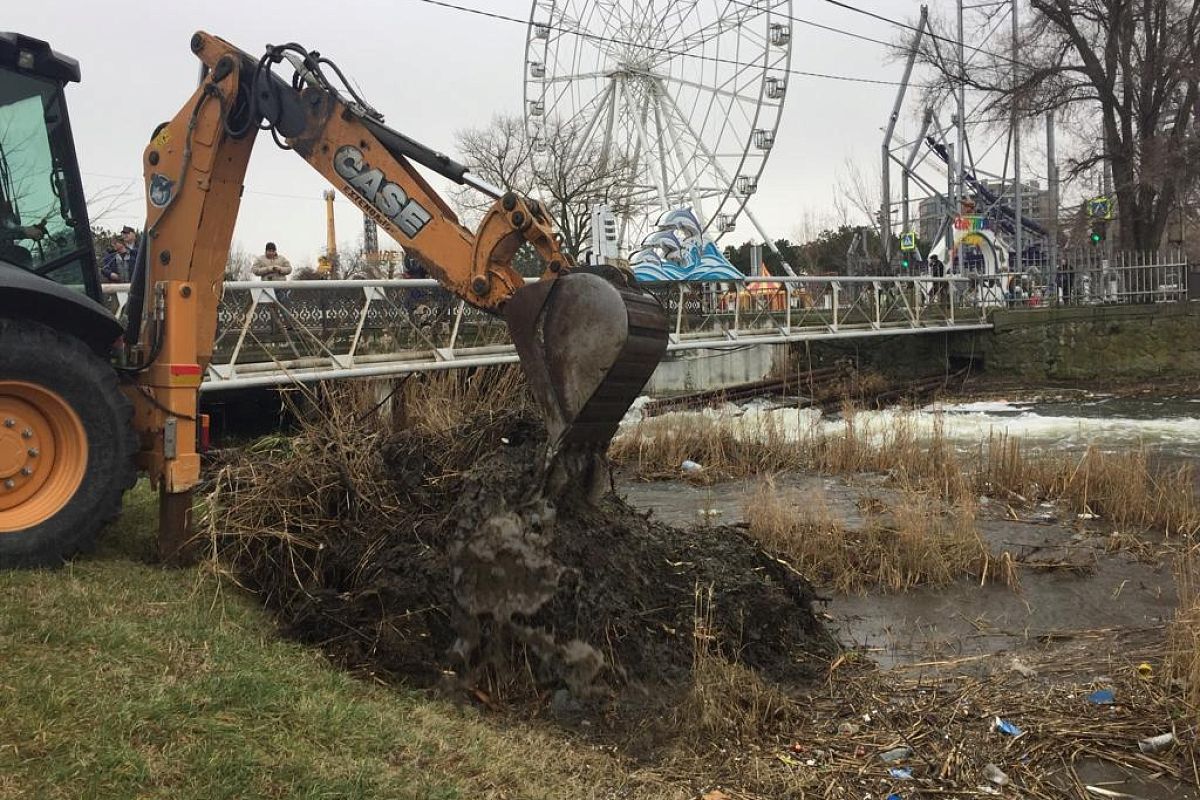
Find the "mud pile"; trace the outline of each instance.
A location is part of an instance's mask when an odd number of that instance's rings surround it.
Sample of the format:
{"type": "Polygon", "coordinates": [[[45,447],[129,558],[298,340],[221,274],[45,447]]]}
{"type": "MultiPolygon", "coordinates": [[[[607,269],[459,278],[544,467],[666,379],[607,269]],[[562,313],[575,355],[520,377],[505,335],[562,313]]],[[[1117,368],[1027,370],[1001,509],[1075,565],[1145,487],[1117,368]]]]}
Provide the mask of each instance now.
{"type": "Polygon", "coordinates": [[[386,435],[360,425],[313,425],[297,437],[240,452],[214,473],[208,528],[220,564],[273,609],[286,632],[325,651],[349,667],[426,686],[452,678],[469,686],[497,688],[531,682],[538,689],[570,688],[580,698],[631,685],[677,685],[687,680],[695,656],[696,590],[714,589],[706,647],[788,684],[809,678],[832,647],[811,609],[813,588],[788,567],[764,553],[737,529],[704,527],[682,530],[652,521],[611,494],[593,506],[570,490],[549,500],[544,496],[543,429],[531,413],[485,414],[443,434],[410,428],[386,435]]]}

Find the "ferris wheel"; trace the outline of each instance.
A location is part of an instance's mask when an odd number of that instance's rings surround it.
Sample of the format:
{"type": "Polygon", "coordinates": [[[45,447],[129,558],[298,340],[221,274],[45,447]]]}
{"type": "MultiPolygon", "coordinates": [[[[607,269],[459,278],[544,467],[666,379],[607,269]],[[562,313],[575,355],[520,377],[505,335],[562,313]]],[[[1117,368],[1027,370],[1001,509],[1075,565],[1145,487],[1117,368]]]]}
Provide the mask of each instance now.
{"type": "Polygon", "coordinates": [[[756,190],[773,147],[787,91],[791,52],[791,0],[533,0],[527,34],[524,74],[524,114],[536,153],[547,149],[545,140],[570,129],[569,157],[604,164],[620,164],[612,207],[618,212],[622,253],[636,249],[663,211],[690,206],[708,238],[716,240],[746,220],[768,244],[772,241],[746,205],[756,190]]]}

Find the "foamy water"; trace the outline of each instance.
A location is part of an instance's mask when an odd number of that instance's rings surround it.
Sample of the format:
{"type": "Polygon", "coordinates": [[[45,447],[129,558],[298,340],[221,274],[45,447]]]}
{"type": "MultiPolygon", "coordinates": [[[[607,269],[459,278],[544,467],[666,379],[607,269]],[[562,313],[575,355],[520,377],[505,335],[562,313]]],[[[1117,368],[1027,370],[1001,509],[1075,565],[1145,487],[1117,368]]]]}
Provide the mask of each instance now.
{"type": "MultiPolygon", "coordinates": [[[[991,436],[1005,435],[1018,438],[1030,448],[1079,450],[1091,446],[1116,450],[1142,446],[1169,455],[1200,459],[1200,398],[1116,398],[1097,396],[1085,400],[991,401],[933,404],[918,410],[857,411],[853,419],[857,433],[870,438],[882,437],[904,425],[916,435],[929,435],[938,427],[943,437],[966,449],[991,436]]],[[[746,431],[762,430],[765,425],[789,436],[799,437],[815,433],[837,433],[845,430],[846,422],[838,415],[824,416],[818,411],[808,409],[776,408],[764,402],[684,413],[679,416],[698,415],[724,420],[746,431]]],[[[638,403],[627,418],[626,425],[641,417],[638,403]]]]}

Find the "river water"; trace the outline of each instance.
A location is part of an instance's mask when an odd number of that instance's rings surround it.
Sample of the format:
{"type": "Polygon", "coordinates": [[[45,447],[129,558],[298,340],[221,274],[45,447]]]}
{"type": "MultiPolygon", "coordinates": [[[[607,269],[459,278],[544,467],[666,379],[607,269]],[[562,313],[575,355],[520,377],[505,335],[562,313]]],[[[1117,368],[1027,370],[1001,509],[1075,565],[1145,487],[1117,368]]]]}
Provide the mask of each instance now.
{"type": "Polygon", "coordinates": [[[940,418],[945,435],[957,442],[975,443],[991,434],[1004,433],[1021,439],[1027,446],[1039,449],[1079,450],[1091,445],[1108,451],[1144,447],[1161,455],[1187,459],[1200,459],[1200,397],[1175,396],[1165,397],[1126,397],[1094,395],[1080,399],[1037,399],[933,404],[916,413],[921,424],[928,425],[940,418]]]}
{"type": "MultiPolygon", "coordinates": [[[[964,449],[974,448],[990,437],[1005,436],[1019,439],[1027,449],[1077,451],[1092,446],[1108,451],[1144,448],[1167,459],[1200,460],[1200,396],[1123,396],[1096,394],[1069,397],[1028,393],[1008,399],[942,401],[916,409],[892,409],[854,412],[853,423],[858,435],[881,438],[903,427],[920,436],[939,432],[946,439],[964,449]]],[[[720,419],[751,436],[768,428],[795,437],[817,434],[834,434],[844,431],[848,421],[839,414],[822,414],[818,410],[789,408],[762,400],[744,405],[684,413],[720,419]]],[[[641,415],[635,410],[626,421],[627,426],[641,415]]]]}

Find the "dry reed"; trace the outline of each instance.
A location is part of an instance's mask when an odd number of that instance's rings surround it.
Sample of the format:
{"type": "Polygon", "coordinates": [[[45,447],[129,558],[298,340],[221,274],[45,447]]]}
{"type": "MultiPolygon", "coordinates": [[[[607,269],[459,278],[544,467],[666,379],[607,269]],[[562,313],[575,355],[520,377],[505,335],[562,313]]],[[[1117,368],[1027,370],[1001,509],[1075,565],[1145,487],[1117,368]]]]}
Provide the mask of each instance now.
{"type": "Polygon", "coordinates": [[[1200,530],[1200,507],[1194,491],[1194,471],[1190,466],[1170,467],[1157,464],[1145,449],[1113,454],[1092,447],[1082,453],[1029,452],[1016,437],[992,436],[982,441],[974,453],[959,452],[936,421],[928,434],[919,433],[911,417],[896,415],[887,430],[868,430],[852,407],[843,410],[841,430],[829,431],[814,420],[810,427],[793,432],[784,430],[774,416],[722,418],[712,415],[668,415],[641,421],[614,439],[609,456],[646,480],[676,477],[684,459],[701,462],[707,474],[716,478],[743,477],[789,471],[813,471],[825,474],[886,473],[900,486],[936,494],[953,504],[984,495],[1018,502],[1063,501],[1073,513],[1096,516],[1117,527],[1189,536],[1200,530]]]}
{"type": "Polygon", "coordinates": [[[1193,723],[1200,723],[1200,548],[1193,546],[1178,556],[1175,566],[1175,574],[1179,605],[1174,619],[1169,627],[1168,648],[1165,673],[1168,681],[1176,681],[1181,685],[1189,716],[1193,723]]]}
{"type": "Polygon", "coordinates": [[[714,619],[714,600],[712,587],[696,585],[693,630],[693,660],[690,685],[675,707],[674,724],[677,730],[693,733],[698,732],[714,737],[747,740],[778,728],[780,724],[797,717],[797,704],[781,690],[765,681],[760,674],[720,652],[714,619]]]}
{"type": "Polygon", "coordinates": [[[961,499],[952,505],[944,505],[938,497],[910,489],[902,490],[883,515],[870,515],[862,528],[849,528],[844,520],[830,510],[824,490],[781,492],[769,478],[745,507],[749,532],[764,548],[781,555],[803,573],[837,592],[853,592],[877,587],[890,591],[904,591],[918,585],[946,585],[964,576],[1014,583],[1015,571],[989,568],[993,559],[975,527],[975,507],[971,499],[961,499]]]}

